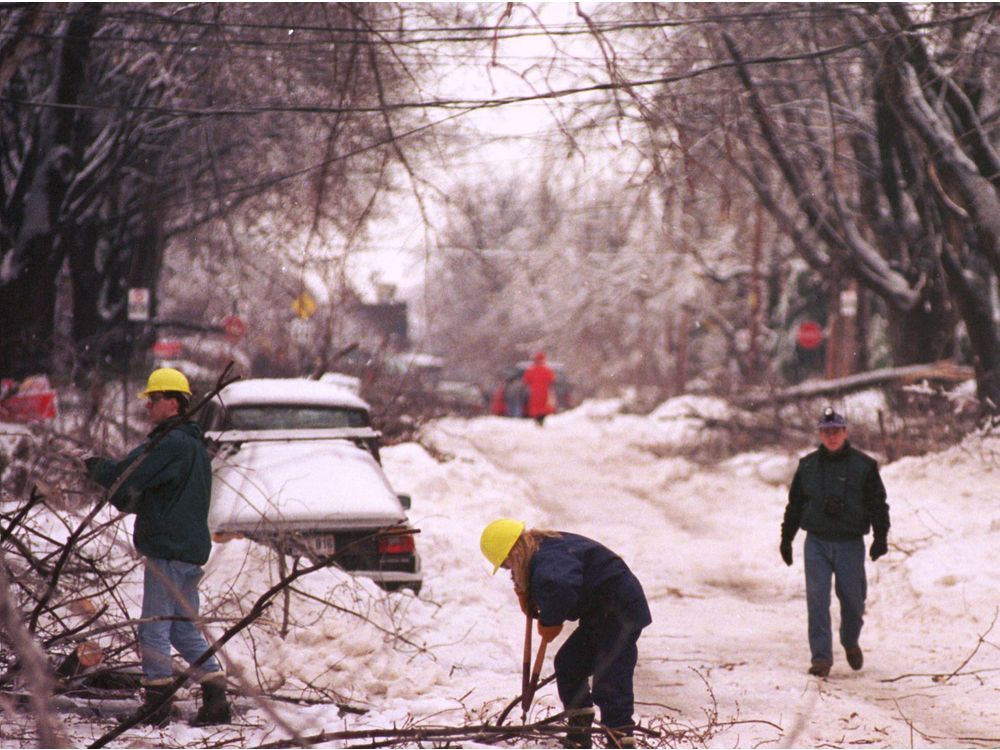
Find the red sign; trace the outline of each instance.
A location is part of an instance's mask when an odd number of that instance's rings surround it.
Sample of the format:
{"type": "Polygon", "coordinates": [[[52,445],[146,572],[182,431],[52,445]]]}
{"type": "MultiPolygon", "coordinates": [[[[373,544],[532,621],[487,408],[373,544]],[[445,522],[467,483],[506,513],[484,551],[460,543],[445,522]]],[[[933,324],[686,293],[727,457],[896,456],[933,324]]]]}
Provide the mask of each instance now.
{"type": "Polygon", "coordinates": [[[182,352],[182,342],[175,340],[159,340],[154,343],[151,349],[153,354],[158,357],[166,359],[175,358],[179,357],[182,352]]]}
{"type": "Polygon", "coordinates": [[[222,326],[225,332],[226,338],[230,343],[237,343],[245,334],[247,329],[246,324],[242,319],[234,315],[226,316],[222,321],[222,326]]]}
{"type": "Polygon", "coordinates": [[[24,423],[54,419],[58,413],[56,393],[51,392],[18,394],[9,397],[0,402],[0,421],[19,422],[24,423]]]}
{"type": "Polygon", "coordinates": [[[823,340],[823,329],[819,324],[813,321],[805,321],[799,325],[797,340],[800,347],[807,350],[812,350],[818,348],[823,340]]]}

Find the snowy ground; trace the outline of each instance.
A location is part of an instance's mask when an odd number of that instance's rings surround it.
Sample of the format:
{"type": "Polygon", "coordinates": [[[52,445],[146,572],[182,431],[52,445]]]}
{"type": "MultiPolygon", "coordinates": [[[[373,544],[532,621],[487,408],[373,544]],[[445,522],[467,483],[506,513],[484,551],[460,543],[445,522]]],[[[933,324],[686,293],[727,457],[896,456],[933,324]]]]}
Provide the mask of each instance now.
{"type": "MultiPolygon", "coordinates": [[[[893,522],[889,556],[869,566],[869,599],[864,634],[865,670],[852,673],[839,652],[829,679],[809,678],[800,533],[792,569],[782,564],[777,549],[781,516],[797,455],[811,446],[790,446],[790,454],[747,454],[708,466],[665,455],[664,446],[698,443],[698,430],[667,405],[648,417],[618,415],[615,402],[603,402],[551,417],[541,429],[532,422],[491,417],[440,421],[427,428],[420,441],[383,450],[384,466],[397,491],[410,493],[426,579],[423,593],[386,595],[368,583],[328,570],[302,578],[292,599],[288,636],[234,640],[226,650],[231,675],[242,671],[246,681],[293,692],[307,683],[367,712],[341,715],[331,706],[275,705],[270,715],[246,697],[238,700],[239,728],[205,731],[176,722],[165,730],[130,730],[119,744],[168,746],[238,742],[252,747],[302,733],[424,724],[455,725],[488,719],[519,693],[523,621],[506,574],[492,576],[477,547],[481,528],[498,515],[523,518],[532,526],[575,531],[600,540],[621,554],[644,584],[655,620],[641,638],[636,690],[640,722],[695,728],[709,747],[851,746],[909,747],[998,745],[1000,741],[996,710],[1000,680],[1000,627],[991,631],[1000,601],[1000,508],[1000,438],[973,438],[948,452],[883,466],[893,522]],[[320,600],[337,602],[345,611],[321,610],[320,600]]],[[[245,541],[216,546],[204,586],[208,602],[233,592],[247,605],[277,577],[276,562],[267,552],[245,541]]],[[[553,685],[541,689],[530,719],[559,709],[553,685]]],[[[103,732],[78,716],[70,723],[81,742],[103,732]]],[[[281,599],[266,616],[280,626],[281,599]]],[[[217,614],[234,615],[232,605],[217,614]]]]}

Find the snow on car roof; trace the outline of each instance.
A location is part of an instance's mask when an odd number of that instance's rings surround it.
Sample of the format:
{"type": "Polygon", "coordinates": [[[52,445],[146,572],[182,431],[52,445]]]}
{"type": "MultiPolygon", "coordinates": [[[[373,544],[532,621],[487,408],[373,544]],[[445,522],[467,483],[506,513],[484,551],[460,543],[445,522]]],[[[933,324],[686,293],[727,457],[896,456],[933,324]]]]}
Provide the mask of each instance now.
{"type": "Polygon", "coordinates": [[[221,400],[228,406],[243,404],[303,404],[348,407],[370,411],[369,404],[349,390],[337,384],[301,378],[260,378],[238,381],[224,388],[220,394],[221,400]]]}

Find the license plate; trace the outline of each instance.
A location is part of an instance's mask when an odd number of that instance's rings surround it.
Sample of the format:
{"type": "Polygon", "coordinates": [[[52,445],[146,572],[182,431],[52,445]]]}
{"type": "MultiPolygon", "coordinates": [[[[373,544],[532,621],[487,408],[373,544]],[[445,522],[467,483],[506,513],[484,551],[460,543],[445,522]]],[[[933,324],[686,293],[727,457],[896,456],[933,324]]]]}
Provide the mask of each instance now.
{"type": "Polygon", "coordinates": [[[315,554],[324,555],[328,555],[334,553],[336,548],[335,539],[334,535],[313,536],[309,538],[309,545],[315,554]]]}

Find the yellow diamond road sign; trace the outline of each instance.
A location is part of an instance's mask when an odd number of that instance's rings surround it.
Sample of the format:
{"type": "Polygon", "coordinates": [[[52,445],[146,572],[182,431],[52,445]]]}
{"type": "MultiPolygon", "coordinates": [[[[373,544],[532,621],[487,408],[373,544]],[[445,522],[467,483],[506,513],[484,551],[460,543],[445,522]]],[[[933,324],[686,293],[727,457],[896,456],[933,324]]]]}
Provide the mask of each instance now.
{"type": "Polygon", "coordinates": [[[304,291],[295,298],[292,304],[293,311],[303,320],[310,318],[315,312],[317,308],[317,304],[313,297],[308,292],[304,291]]]}

